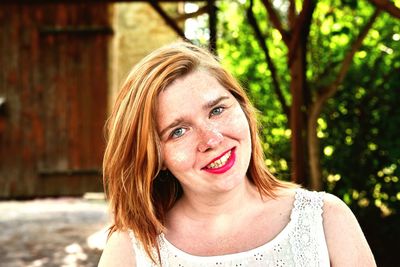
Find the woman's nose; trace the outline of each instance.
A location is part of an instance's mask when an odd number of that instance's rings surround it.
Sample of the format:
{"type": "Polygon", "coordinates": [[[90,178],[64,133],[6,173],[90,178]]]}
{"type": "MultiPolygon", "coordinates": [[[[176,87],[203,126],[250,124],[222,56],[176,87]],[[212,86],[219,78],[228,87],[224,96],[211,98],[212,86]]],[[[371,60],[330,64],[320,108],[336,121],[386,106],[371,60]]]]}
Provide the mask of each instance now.
{"type": "Polygon", "coordinates": [[[199,139],[198,150],[201,152],[206,152],[206,151],[215,147],[219,144],[220,144],[224,137],[223,136],[217,129],[209,127],[205,127],[205,128],[200,130],[199,137],[200,141],[199,139]]]}

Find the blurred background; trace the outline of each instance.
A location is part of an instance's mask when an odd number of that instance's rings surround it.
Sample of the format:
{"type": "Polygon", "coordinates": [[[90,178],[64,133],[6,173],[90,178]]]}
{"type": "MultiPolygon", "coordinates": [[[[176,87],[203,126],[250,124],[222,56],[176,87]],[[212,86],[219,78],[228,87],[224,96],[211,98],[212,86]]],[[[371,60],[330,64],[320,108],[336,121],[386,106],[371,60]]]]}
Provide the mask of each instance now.
{"type": "Polygon", "coordinates": [[[44,0],[2,0],[0,7],[0,266],[96,266],[106,239],[106,231],[110,221],[102,186],[101,167],[105,141],[103,127],[121,84],[132,66],[148,53],[164,44],[183,39],[209,47],[241,82],[259,111],[260,130],[268,168],[280,178],[294,181],[310,189],[331,192],[344,200],[356,215],[371,246],[379,266],[399,266],[398,243],[400,236],[400,137],[400,1],[365,0],[361,1],[345,0],[294,1],[286,0],[150,1],[86,0],[82,1],[44,0]]]}

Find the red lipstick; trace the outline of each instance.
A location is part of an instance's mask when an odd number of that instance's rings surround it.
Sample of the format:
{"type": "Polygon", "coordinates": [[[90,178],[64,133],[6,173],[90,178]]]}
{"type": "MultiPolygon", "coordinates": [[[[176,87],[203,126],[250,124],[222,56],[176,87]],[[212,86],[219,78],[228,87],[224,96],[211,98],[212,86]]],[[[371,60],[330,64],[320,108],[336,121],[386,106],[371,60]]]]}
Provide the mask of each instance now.
{"type": "MultiPolygon", "coordinates": [[[[203,170],[213,174],[221,174],[226,172],[230,169],[231,169],[235,162],[236,158],[235,152],[236,148],[234,148],[230,150],[231,152],[231,154],[229,158],[225,163],[223,166],[216,168],[209,168],[205,167],[201,169],[203,170]]],[[[219,159],[229,152],[229,150],[227,151],[218,157],[212,160],[207,166],[213,162],[219,159]]]]}

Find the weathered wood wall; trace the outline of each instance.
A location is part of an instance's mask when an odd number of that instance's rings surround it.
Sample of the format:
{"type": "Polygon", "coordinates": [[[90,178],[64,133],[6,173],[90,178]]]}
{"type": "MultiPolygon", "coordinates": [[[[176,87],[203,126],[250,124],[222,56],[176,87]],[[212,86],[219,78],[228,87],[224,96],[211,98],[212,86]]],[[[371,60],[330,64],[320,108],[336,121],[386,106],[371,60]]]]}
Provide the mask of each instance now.
{"type": "Polygon", "coordinates": [[[88,191],[102,191],[100,173],[102,156],[104,148],[103,127],[106,116],[107,104],[108,40],[112,37],[109,9],[106,4],[92,4],[55,4],[33,5],[12,4],[0,5],[0,170],[0,198],[63,195],[78,195],[88,191]]]}

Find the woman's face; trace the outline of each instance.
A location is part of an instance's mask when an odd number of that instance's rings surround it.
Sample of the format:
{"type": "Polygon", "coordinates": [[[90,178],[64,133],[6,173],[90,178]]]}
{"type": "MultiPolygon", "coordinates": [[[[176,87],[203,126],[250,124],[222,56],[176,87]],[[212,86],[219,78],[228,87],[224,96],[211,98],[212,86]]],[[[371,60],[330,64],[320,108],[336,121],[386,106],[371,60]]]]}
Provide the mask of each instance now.
{"type": "Polygon", "coordinates": [[[163,168],[167,169],[180,181],[185,193],[219,193],[229,191],[245,180],[251,155],[251,140],[250,131],[247,119],[238,102],[229,91],[219,84],[217,80],[205,71],[196,71],[176,80],[158,95],[157,116],[157,129],[161,139],[161,147],[163,163],[163,168]]]}

